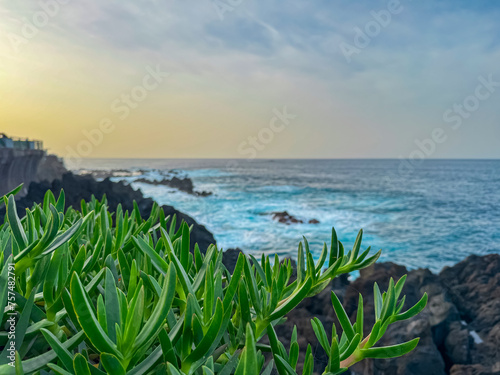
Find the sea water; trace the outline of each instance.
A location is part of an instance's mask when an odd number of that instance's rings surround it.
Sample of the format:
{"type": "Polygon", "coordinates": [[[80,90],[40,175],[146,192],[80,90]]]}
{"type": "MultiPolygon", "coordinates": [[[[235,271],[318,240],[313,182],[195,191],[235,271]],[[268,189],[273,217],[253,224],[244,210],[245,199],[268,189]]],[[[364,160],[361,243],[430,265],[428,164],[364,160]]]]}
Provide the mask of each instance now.
{"type": "Polygon", "coordinates": [[[464,259],[467,255],[500,252],[500,160],[426,160],[414,168],[404,168],[399,160],[282,160],[142,159],[85,159],[79,168],[144,170],[139,176],[113,178],[113,180],[124,180],[161,204],[171,205],[191,216],[213,233],[219,246],[223,249],[238,248],[256,255],[277,253],[281,256],[293,256],[303,235],[307,238],[315,257],[319,256],[324,242],[329,244],[333,225],[347,250],[351,248],[359,229],[364,229],[362,249],[371,246],[373,252],[383,249],[381,260],[403,264],[410,268],[425,267],[435,271],[464,259]],[[212,196],[204,197],[195,196],[164,186],[133,182],[140,177],[157,180],[174,175],[190,177],[193,181],[195,190],[212,192],[212,196]],[[305,223],[288,225],[274,221],[270,212],[286,211],[305,223]],[[317,219],[320,224],[308,224],[309,219],[317,219]]]}

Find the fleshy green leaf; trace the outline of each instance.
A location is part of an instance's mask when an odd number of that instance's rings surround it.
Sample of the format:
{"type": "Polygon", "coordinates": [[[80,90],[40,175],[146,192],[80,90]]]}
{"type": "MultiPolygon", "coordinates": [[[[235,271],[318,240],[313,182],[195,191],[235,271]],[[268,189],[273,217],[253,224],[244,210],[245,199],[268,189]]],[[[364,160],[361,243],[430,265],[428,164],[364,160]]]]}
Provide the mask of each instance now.
{"type": "Polygon", "coordinates": [[[8,198],[7,209],[7,219],[10,225],[14,238],[18,245],[20,249],[24,249],[27,245],[28,242],[26,234],[17,213],[16,205],[14,196],[10,195],[8,198]]]}
{"type": "Polygon", "coordinates": [[[74,274],[71,281],[71,292],[72,302],[79,322],[86,334],[89,341],[101,352],[106,352],[120,356],[116,346],[108,337],[98,322],[93,310],[93,307],[89,300],[78,276],[74,274]]]}
{"type": "Polygon", "coordinates": [[[102,353],[100,357],[100,360],[104,368],[107,372],[108,374],[119,375],[125,375],[125,371],[122,366],[120,362],[114,355],[106,353],[102,353]]]}
{"type": "Polygon", "coordinates": [[[349,340],[353,339],[355,334],[351,323],[340,301],[334,292],[332,290],[331,294],[331,298],[334,309],[337,316],[344,332],[349,340]]]}
{"type": "Polygon", "coordinates": [[[79,353],[75,355],[73,362],[73,367],[76,375],[91,375],[87,360],[84,356],[79,353]]]}
{"type": "Polygon", "coordinates": [[[363,358],[393,358],[401,356],[406,354],[413,350],[417,345],[419,341],[419,338],[416,338],[411,341],[396,345],[383,347],[379,347],[367,349],[362,349],[361,352],[363,358]]]}
{"type": "Polygon", "coordinates": [[[246,338],[245,347],[242,352],[240,362],[236,370],[235,375],[254,375],[259,373],[258,361],[257,354],[255,346],[255,339],[253,331],[250,324],[247,324],[246,329],[246,338]]]}

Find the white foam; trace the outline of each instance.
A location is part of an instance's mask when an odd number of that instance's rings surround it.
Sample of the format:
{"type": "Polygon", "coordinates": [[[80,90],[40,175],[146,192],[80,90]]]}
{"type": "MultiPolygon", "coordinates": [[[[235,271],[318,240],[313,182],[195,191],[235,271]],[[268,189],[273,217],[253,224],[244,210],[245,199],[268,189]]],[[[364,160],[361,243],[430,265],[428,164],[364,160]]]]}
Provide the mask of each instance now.
{"type": "Polygon", "coordinates": [[[484,343],[483,342],[483,341],[480,337],[476,331],[470,331],[469,333],[472,338],[473,338],[475,343],[478,344],[484,343]]]}

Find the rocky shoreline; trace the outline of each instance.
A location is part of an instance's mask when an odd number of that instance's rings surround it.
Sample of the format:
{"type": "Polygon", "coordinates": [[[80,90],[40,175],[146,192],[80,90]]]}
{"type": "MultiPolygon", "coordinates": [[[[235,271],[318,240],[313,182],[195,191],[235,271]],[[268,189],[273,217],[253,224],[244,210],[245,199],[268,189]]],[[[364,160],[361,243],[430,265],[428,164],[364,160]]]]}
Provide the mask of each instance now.
{"type": "MultiPolygon", "coordinates": [[[[191,178],[185,176],[181,177],[176,176],[177,171],[171,169],[167,174],[170,178],[165,177],[160,180],[152,180],[142,177],[136,179],[131,182],[143,183],[156,186],[166,186],[194,196],[205,197],[212,195],[212,192],[195,190],[193,182],[191,178]]],[[[81,176],[90,176],[96,179],[104,179],[120,177],[138,177],[143,175],[148,171],[144,170],[137,170],[114,169],[110,170],[81,170],[75,171],[75,174],[81,176]]],[[[130,181],[121,181],[126,184],[130,183],[130,181]]]]}
{"type": "MultiPolygon", "coordinates": [[[[408,273],[404,291],[407,296],[407,304],[414,304],[425,291],[429,296],[428,305],[424,311],[410,321],[390,327],[386,335],[385,344],[399,340],[405,341],[415,336],[421,336],[420,344],[414,352],[402,358],[381,363],[369,361],[355,368],[356,373],[393,374],[488,374],[500,374],[500,353],[498,346],[500,339],[500,254],[492,254],[484,256],[472,255],[454,266],[445,268],[437,275],[426,269],[408,271],[404,266],[388,263],[377,264],[361,272],[360,277],[347,287],[344,296],[344,304],[352,315],[352,309],[358,298],[358,292],[361,292],[367,301],[372,301],[374,281],[386,288],[390,277],[398,278],[408,273]]],[[[365,308],[367,318],[373,316],[373,306],[368,302],[365,308]]],[[[368,320],[367,324],[373,323],[368,320]]]]}
{"type": "MultiPolygon", "coordinates": [[[[355,320],[359,292],[364,296],[365,332],[370,330],[374,322],[373,286],[376,281],[382,290],[387,289],[390,277],[398,279],[407,273],[407,279],[403,292],[406,296],[406,306],[416,304],[425,291],[429,296],[428,304],[423,312],[410,320],[391,325],[379,345],[390,345],[420,337],[420,341],[415,351],[403,357],[390,360],[366,360],[352,367],[350,374],[389,375],[417,374],[428,375],[500,375],[500,254],[492,254],[483,256],[472,255],[454,266],[445,268],[437,275],[426,269],[408,270],[403,266],[389,262],[376,264],[360,272],[360,277],[350,283],[344,275],[317,296],[305,300],[295,309],[290,312],[286,323],[277,327],[277,333],[287,348],[293,325],[297,326],[300,347],[305,350],[308,343],[314,343],[315,369],[325,368],[328,359],[317,341],[310,322],[313,317],[319,317],[328,333],[334,324],[340,329],[331,304],[330,295],[332,290],[336,293],[353,321],[355,320]]],[[[240,249],[227,250],[223,261],[228,269],[233,269],[240,249]]],[[[302,350],[301,359],[306,354],[302,350]]]]}
{"type": "MultiPolygon", "coordinates": [[[[425,311],[410,320],[391,325],[379,345],[390,345],[420,337],[420,341],[415,351],[403,357],[390,360],[366,360],[352,367],[350,374],[383,375],[423,374],[428,375],[500,375],[500,254],[490,254],[483,256],[472,255],[452,267],[446,267],[437,275],[426,269],[408,270],[403,266],[389,262],[376,264],[360,272],[360,277],[350,283],[344,275],[317,296],[307,299],[289,313],[287,323],[277,327],[276,331],[286,348],[294,325],[296,325],[301,349],[305,349],[308,343],[314,343],[315,369],[327,366],[328,359],[316,338],[310,322],[313,317],[319,317],[328,333],[334,324],[340,329],[330,301],[331,290],[336,293],[350,317],[355,321],[359,292],[364,296],[365,332],[370,330],[374,322],[373,286],[376,281],[382,290],[387,289],[391,277],[397,280],[404,275],[408,275],[403,292],[406,296],[406,306],[416,304],[425,291],[430,297],[425,311]]],[[[233,269],[240,250],[231,248],[224,255],[224,263],[229,270],[233,269]]],[[[302,361],[305,352],[301,351],[302,361]]]]}
{"type": "MultiPolygon", "coordinates": [[[[64,189],[66,197],[66,206],[72,206],[78,208],[82,199],[89,201],[93,195],[100,200],[105,194],[111,211],[115,211],[118,204],[122,204],[123,209],[131,211],[133,208],[133,201],[136,201],[143,216],[148,217],[154,202],[151,198],[145,198],[141,192],[122,182],[112,182],[108,177],[102,181],[96,181],[92,176],[86,175],[76,175],[70,172],[66,172],[62,177],[51,182],[34,182],[30,184],[27,195],[17,200],[17,208],[20,215],[25,215],[25,208],[31,208],[33,204],[43,202],[44,195],[47,190],[52,190],[57,197],[61,189],[64,189]]],[[[214,236],[204,226],[199,224],[191,217],[177,210],[173,206],[163,205],[164,215],[177,216],[177,228],[182,220],[186,221],[189,225],[193,225],[193,229],[191,235],[192,245],[197,242],[201,250],[205,251],[210,244],[215,243],[214,236]]],[[[2,222],[5,214],[5,207],[0,209],[0,222],[2,222]]]]}
{"type": "Polygon", "coordinates": [[[143,183],[152,185],[157,186],[161,185],[177,189],[177,190],[196,196],[202,197],[206,197],[212,195],[212,192],[202,191],[198,191],[194,190],[193,182],[189,177],[179,178],[175,176],[170,179],[165,178],[161,180],[149,180],[145,178],[140,178],[132,181],[138,183],[143,183]]]}
{"type": "MultiPolygon", "coordinates": [[[[360,277],[350,283],[346,277],[337,278],[323,293],[304,301],[288,315],[288,321],[276,329],[286,348],[293,326],[297,325],[300,347],[305,350],[307,343],[317,342],[309,320],[315,316],[322,320],[328,333],[333,323],[338,325],[330,301],[330,293],[333,289],[342,301],[347,312],[354,318],[358,299],[358,293],[362,293],[365,301],[365,330],[370,329],[373,322],[373,285],[376,281],[382,289],[387,288],[390,277],[399,278],[405,274],[409,274],[403,292],[407,296],[407,305],[416,303],[424,292],[428,293],[429,301],[425,310],[411,320],[391,326],[380,344],[385,345],[409,340],[417,336],[422,337],[415,351],[403,357],[392,360],[363,361],[351,368],[351,374],[387,375],[391,374],[462,375],[500,375],[500,254],[492,254],[484,256],[471,256],[452,267],[447,267],[436,275],[426,269],[408,270],[403,266],[392,263],[378,263],[360,272],[360,277]]],[[[45,193],[49,188],[57,195],[61,188],[65,190],[67,206],[79,207],[81,199],[88,200],[93,195],[100,199],[105,193],[111,210],[115,210],[118,204],[131,211],[135,199],[144,217],[148,215],[154,202],[123,182],[113,182],[108,178],[98,182],[91,176],[80,176],[69,172],[52,182],[34,182],[30,184],[28,194],[16,201],[20,215],[35,202],[42,202],[45,193]]],[[[197,243],[203,251],[216,240],[204,226],[197,223],[194,219],[170,206],[162,206],[167,216],[177,214],[177,226],[182,219],[192,226],[192,244],[197,243]]],[[[228,269],[233,269],[240,250],[229,250],[224,253],[223,261],[228,269]]],[[[324,368],[327,359],[319,344],[313,344],[317,369],[324,368]]],[[[5,207],[0,212],[0,222],[5,214],[5,207]]]]}
{"type": "MultiPolygon", "coordinates": [[[[385,345],[409,340],[416,336],[421,337],[419,345],[415,351],[402,358],[391,360],[363,362],[353,368],[352,374],[424,374],[483,375],[500,374],[500,352],[498,346],[500,339],[500,255],[493,254],[481,257],[473,255],[454,266],[445,268],[438,274],[431,273],[428,269],[408,270],[403,266],[392,263],[380,263],[362,271],[359,278],[336,291],[343,297],[343,305],[354,320],[359,293],[363,294],[365,301],[365,330],[369,330],[373,322],[373,285],[376,281],[382,288],[386,288],[391,277],[398,279],[405,274],[409,275],[403,293],[407,295],[407,302],[409,306],[417,302],[421,295],[426,291],[429,296],[428,305],[422,313],[408,322],[400,323],[390,327],[380,344],[385,345]]],[[[304,303],[310,306],[323,307],[319,312],[328,320],[336,323],[329,302],[329,293],[324,293],[304,303]]],[[[296,323],[304,322],[304,316],[296,310],[297,318],[296,323]]],[[[303,327],[304,331],[310,331],[309,338],[313,338],[310,327],[303,327]]],[[[304,314],[312,310],[305,308],[304,314]]]]}

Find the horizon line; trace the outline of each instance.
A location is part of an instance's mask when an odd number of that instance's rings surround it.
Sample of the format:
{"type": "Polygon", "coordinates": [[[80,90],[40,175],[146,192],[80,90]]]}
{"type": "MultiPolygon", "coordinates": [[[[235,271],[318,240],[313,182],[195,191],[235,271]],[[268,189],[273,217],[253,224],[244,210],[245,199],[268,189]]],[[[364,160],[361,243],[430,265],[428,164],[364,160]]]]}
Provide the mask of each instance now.
{"type": "MultiPolygon", "coordinates": [[[[236,160],[252,162],[253,161],[286,160],[409,160],[409,158],[391,157],[348,157],[344,158],[340,157],[322,158],[296,158],[292,157],[260,158],[256,158],[252,159],[244,158],[218,157],[212,157],[208,158],[200,157],[86,157],[80,159],[85,160],[236,160]]],[[[489,160],[493,161],[500,160],[500,157],[477,157],[463,158],[444,157],[440,158],[427,158],[421,159],[422,161],[431,160],[475,160],[489,160]]],[[[61,157],[64,159],[72,159],[70,158],[61,157]]]]}

